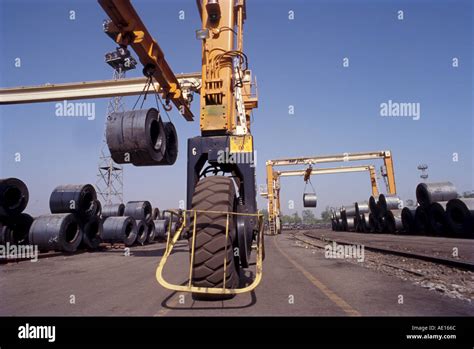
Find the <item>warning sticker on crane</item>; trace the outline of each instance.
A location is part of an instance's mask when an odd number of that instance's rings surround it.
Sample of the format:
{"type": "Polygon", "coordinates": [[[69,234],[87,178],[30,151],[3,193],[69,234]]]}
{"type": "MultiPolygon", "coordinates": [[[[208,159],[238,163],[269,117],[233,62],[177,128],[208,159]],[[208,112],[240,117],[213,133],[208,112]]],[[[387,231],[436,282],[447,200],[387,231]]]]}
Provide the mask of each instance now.
{"type": "Polygon", "coordinates": [[[253,152],[253,137],[249,135],[244,135],[246,136],[231,136],[230,139],[230,152],[232,153],[247,152],[253,152]]]}

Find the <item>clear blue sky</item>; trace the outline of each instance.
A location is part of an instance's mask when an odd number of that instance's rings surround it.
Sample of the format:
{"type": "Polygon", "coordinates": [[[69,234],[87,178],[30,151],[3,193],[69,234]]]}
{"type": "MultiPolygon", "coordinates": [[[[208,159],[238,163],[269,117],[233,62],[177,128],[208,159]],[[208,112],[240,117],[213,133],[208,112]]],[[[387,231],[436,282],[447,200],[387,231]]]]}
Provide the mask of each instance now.
{"type": "MultiPolygon", "coordinates": [[[[253,132],[258,155],[257,184],[265,184],[264,160],[283,157],[390,149],[393,153],[399,194],[405,199],[414,198],[414,189],[419,180],[418,163],[428,163],[430,180],[452,180],[461,191],[474,189],[473,180],[473,5],[471,0],[416,0],[398,1],[334,0],[288,1],[252,0],[247,5],[248,18],[245,29],[245,50],[259,83],[260,106],[254,113],[253,132]],[[379,104],[391,100],[421,103],[421,118],[417,122],[408,118],[380,117],[379,104]],[[342,68],[343,57],[350,58],[350,67],[342,68]],[[397,10],[404,10],[404,21],[397,20],[397,10]],[[452,57],[459,58],[459,68],[452,68],[452,57]],[[288,105],[294,105],[295,115],[288,115],[288,105]],[[452,162],[453,152],[459,153],[459,162],[452,162]],[[294,11],[294,20],[287,19],[289,10],[294,11]]],[[[102,22],[106,16],[96,1],[44,1],[0,0],[0,87],[106,79],[111,77],[112,71],[103,61],[103,54],[115,48],[114,44],[102,31],[102,22]],[[22,68],[16,68],[13,61],[21,57],[22,68]],[[76,20],[69,20],[69,10],[76,11],[76,20]]],[[[84,118],[63,118],[55,116],[55,103],[0,106],[0,177],[18,176],[29,185],[31,198],[28,211],[34,214],[47,213],[49,196],[55,186],[62,183],[95,183],[104,125],[106,99],[87,101],[96,103],[96,119],[90,122],[84,118]],[[22,162],[14,162],[14,155],[21,152],[22,162]]],[[[137,1],[133,3],[144,22],[162,47],[174,72],[200,71],[200,45],[193,33],[201,25],[194,1],[137,1]],[[180,9],[185,11],[185,20],[178,19],[180,9]]],[[[199,122],[187,123],[175,110],[172,114],[180,140],[180,157],[173,167],[125,168],[125,200],[147,199],[161,208],[177,207],[179,200],[185,200],[186,139],[199,134],[199,122]]],[[[343,204],[366,199],[370,194],[368,174],[359,173],[315,177],[313,181],[318,193],[320,207],[343,204]]],[[[301,210],[304,184],[301,178],[283,179],[282,208],[288,214],[287,202],[294,199],[297,210],[301,210]]],[[[130,108],[137,97],[127,97],[126,102],[130,108]]],[[[259,198],[259,208],[266,208],[266,201],[259,198]]],[[[128,75],[140,76],[141,68],[128,75]]],[[[197,112],[197,100],[192,109],[197,112]]]]}

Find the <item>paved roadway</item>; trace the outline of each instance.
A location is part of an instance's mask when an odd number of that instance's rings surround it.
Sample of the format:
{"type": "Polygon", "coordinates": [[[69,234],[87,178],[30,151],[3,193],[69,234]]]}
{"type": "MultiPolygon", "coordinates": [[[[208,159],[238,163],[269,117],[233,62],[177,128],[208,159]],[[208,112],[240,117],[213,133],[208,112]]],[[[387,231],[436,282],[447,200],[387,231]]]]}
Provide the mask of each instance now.
{"type": "MultiPolygon", "coordinates": [[[[76,254],[71,256],[57,256],[41,259],[35,263],[28,261],[0,265],[0,315],[128,315],[161,316],[268,315],[296,316],[423,315],[445,316],[474,315],[474,305],[464,301],[450,298],[437,292],[416,286],[409,282],[342,260],[326,259],[322,250],[314,250],[297,245],[289,233],[273,237],[266,237],[266,257],[262,282],[254,292],[237,296],[231,300],[215,302],[193,301],[189,294],[177,293],[162,288],[155,279],[155,271],[164,248],[162,243],[132,248],[132,256],[124,256],[123,251],[112,249],[101,252],[76,254]],[[403,296],[403,304],[399,304],[399,295],[403,296]]],[[[182,241],[172,256],[165,274],[169,281],[180,283],[186,280],[186,267],[189,259],[186,245],[182,241]]]]}

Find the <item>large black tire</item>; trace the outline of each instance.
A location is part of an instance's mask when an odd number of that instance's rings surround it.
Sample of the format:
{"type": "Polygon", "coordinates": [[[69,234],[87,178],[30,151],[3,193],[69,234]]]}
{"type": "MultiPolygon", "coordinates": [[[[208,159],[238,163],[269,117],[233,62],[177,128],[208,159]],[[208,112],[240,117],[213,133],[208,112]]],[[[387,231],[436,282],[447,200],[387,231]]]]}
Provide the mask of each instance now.
{"type": "MultiPolygon", "coordinates": [[[[226,254],[226,288],[237,288],[239,284],[239,278],[238,265],[234,259],[233,248],[233,242],[235,238],[235,217],[231,216],[229,222],[229,233],[226,247],[226,214],[198,212],[196,219],[196,227],[195,250],[192,279],[193,285],[201,287],[218,288],[223,287],[224,275],[224,258],[226,254]]],[[[235,188],[231,177],[214,176],[201,179],[196,186],[192,201],[192,209],[206,211],[214,211],[233,212],[235,208],[235,188]]],[[[193,299],[210,300],[218,300],[232,298],[227,295],[211,295],[193,294],[193,299]]],[[[192,235],[190,233],[189,246],[192,247],[192,235]]]]}

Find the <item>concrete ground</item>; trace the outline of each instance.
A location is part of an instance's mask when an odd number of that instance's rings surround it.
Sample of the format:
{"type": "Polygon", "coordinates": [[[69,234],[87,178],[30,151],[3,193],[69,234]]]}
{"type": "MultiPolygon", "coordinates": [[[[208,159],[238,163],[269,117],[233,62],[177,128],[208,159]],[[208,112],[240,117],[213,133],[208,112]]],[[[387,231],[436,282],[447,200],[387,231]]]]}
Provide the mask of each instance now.
{"type": "MultiPolygon", "coordinates": [[[[125,256],[122,249],[110,249],[99,252],[43,258],[34,263],[27,261],[0,265],[0,315],[95,315],[118,316],[122,315],[141,316],[274,316],[366,316],[371,315],[394,316],[401,315],[474,316],[474,305],[466,301],[450,298],[438,292],[419,287],[407,281],[342,260],[325,258],[323,250],[308,248],[297,243],[288,232],[274,237],[266,236],[265,242],[266,252],[262,282],[254,292],[237,296],[231,300],[214,302],[193,301],[191,295],[167,290],[158,284],[155,278],[155,271],[165,247],[163,243],[131,248],[131,256],[125,256]]],[[[165,276],[170,282],[181,283],[186,280],[189,257],[186,242],[179,242],[165,271],[165,276]]]]}

